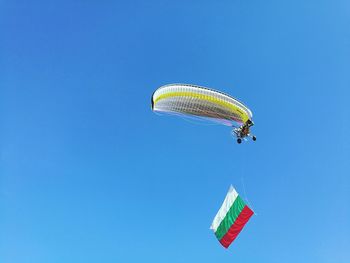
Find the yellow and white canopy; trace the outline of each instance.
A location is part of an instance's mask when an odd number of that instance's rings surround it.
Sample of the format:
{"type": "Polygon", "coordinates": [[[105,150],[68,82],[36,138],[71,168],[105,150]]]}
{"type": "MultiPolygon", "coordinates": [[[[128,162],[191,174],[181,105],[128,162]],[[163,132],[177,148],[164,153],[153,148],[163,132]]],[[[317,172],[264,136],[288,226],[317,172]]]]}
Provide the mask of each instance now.
{"type": "Polygon", "coordinates": [[[153,93],[151,101],[152,110],[156,112],[160,112],[194,116],[209,119],[230,126],[235,126],[234,123],[242,124],[252,119],[252,112],[242,103],[230,96],[221,92],[199,86],[186,84],[169,84],[159,88],[153,93]]]}

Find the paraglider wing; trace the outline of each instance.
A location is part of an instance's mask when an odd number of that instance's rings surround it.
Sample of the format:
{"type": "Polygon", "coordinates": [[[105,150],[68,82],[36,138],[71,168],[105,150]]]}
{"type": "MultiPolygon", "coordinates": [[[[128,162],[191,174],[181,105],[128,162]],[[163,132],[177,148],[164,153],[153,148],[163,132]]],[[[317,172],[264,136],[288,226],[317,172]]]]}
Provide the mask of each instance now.
{"type": "Polygon", "coordinates": [[[153,111],[163,113],[174,114],[184,116],[194,116],[199,118],[203,118],[220,123],[224,125],[233,126],[241,125],[252,118],[252,113],[245,105],[234,98],[221,92],[199,86],[184,84],[169,84],[161,87],[154,92],[151,99],[151,106],[153,111]]]}

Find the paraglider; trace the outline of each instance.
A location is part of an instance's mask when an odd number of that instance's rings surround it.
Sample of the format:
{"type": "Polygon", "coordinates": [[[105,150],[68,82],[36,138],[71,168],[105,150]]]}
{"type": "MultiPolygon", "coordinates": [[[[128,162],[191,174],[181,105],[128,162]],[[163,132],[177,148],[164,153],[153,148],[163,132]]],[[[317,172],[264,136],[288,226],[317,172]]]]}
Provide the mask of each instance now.
{"type": "Polygon", "coordinates": [[[251,134],[250,129],[254,124],[252,120],[252,112],[243,103],[232,97],[222,92],[199,86],[187,84],[170,84],[158,88],[153,94],[151,100],[151,107],[154,112],[172,114],[187,117],[192,117],[202,119],[232,127],[233,127],[232,133],[236,138],[238,143],[241,143],[243,139],[251,138],[255,141],[257,137],[251,134]]]}

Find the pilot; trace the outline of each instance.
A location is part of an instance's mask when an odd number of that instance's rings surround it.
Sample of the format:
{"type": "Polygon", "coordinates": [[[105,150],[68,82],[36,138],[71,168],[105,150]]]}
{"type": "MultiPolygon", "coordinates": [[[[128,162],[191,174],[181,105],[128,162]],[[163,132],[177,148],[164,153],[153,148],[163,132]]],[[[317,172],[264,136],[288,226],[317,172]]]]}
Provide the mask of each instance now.
{"type": "Polygon", "coordinates": [[[248,136],[250,132],[250,129],[249,129],[253,124],[253,123],[249,118],[246,123],[242,126],[241,133],[242,137],[248,136]]]}
{"type": "Polygon", "coordinates": [[[248,125],[244,125],[242,128],[241,133],[242,137],[244,137],[248,136],[249,132],[250,134],[249,127],[248,125]]]}

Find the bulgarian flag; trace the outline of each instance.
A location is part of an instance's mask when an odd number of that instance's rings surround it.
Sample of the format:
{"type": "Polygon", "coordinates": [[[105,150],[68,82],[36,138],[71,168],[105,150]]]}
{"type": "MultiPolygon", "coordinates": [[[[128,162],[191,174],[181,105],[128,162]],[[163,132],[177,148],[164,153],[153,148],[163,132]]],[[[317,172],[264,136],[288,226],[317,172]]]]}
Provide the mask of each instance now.
{"type": "Polygon", "coordinates": [[[215,217],[210,228],[213,230],[217,238],[224,247],[228,248],[241,231],[250,218],[254,213],[244,202],[233,187],[231,184],[230,188],[222,205],[215,217]]]}

